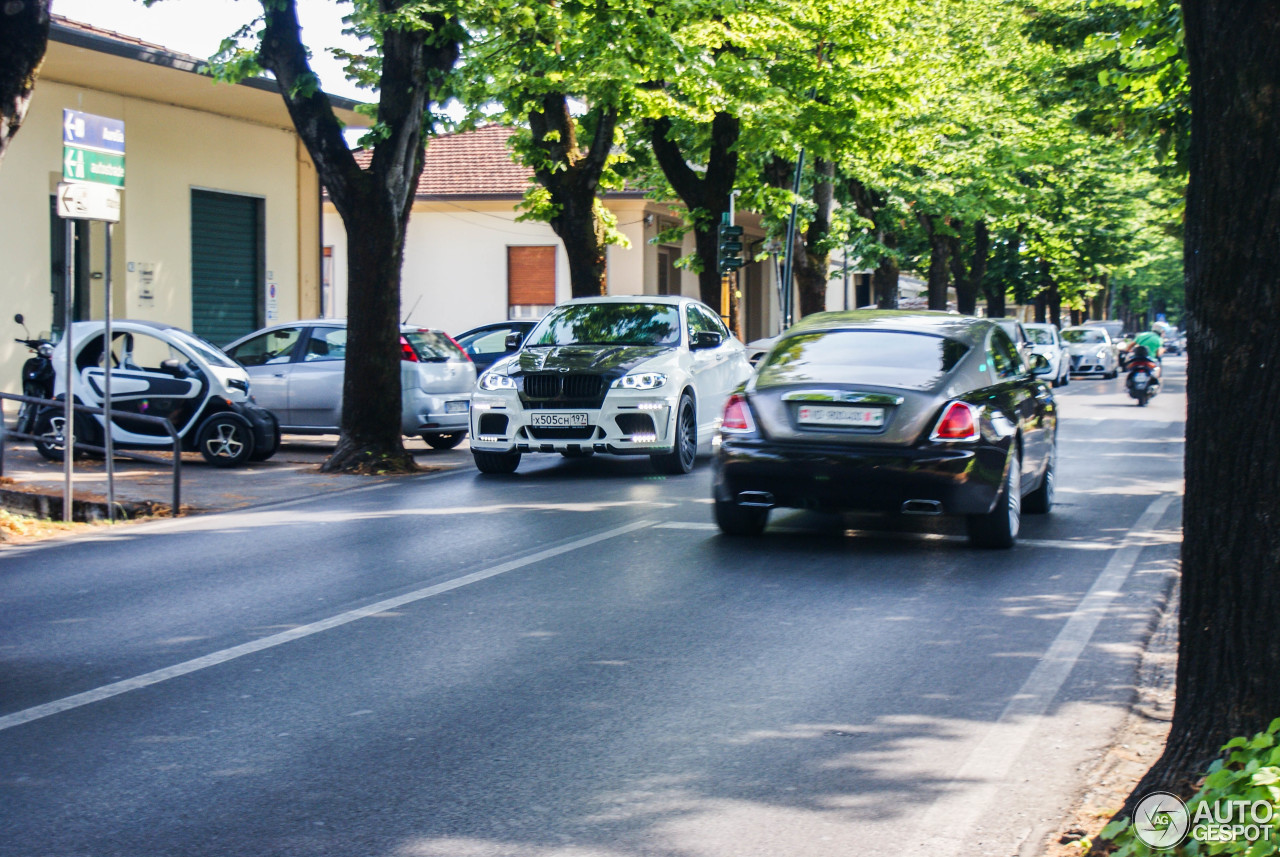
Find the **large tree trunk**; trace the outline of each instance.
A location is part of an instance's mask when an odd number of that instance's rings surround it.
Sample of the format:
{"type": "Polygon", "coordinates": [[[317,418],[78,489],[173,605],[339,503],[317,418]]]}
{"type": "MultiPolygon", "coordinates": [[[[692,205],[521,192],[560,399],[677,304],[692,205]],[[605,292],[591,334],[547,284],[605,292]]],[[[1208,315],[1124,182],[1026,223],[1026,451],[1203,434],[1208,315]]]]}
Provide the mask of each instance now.
{"type": "Polygon", "coordinates": [[[606,230],[595,211],[600,180],[606,165],[618,117],[616,107],[594,108],[596,131],[589,150],[584,154],[579,148],[576,135],[577,121],[570,110],[568,97],[561,92],[544,95],[539,110],[530,111],[529,118],[534,148],[539,154],[534,174],[549,194],[558,211],[548,222],[564,245],[569,265],[572,297],[603,296],[607,287],[607,257],[606,230]]]}
{"type": "MultiPolygon", "coordinates": [[[[967,272],[962,253],[962,246],[959,234],[949,237],[949,256],[957,297],[957,312],[966,315],[974,315],[981,283],[986,271],[990,249],[990,234],[985,220],[979,218],[974,224],[974,237],[973,252],[967,272]]],[[[962,223],[956,222],[952,226],[959,232],[962,228],[962,223]]]]}
{"type": "Polygon", "coordinates": [[[1185,248],[1189,358],[1181,615],[1175,710],[1166,751],[1130,796],[1124,814],[1145,794],[1160,787],[1185,797],[1227,739],[1263,730],[1280,712],[1280,638],[1275,629],[1280,611],[1280,335],[1280,291],[1275,283],[1280,264],[1280,29],[1280,7],[1272,0],[1183,0],[1191,81],[1192,126],[1185,248]]]}
{"type": "Polygon", "coordinates": [[[700,173],[691,167],[679,141],[672,139],[673,122],[665,116],[648,122],[650,140],[655,157],[666,178],[688,212],[702,211],[702,217],[690,217],[695,237],[695,247],[701,263],[698,274],[700,299],[720,313],[721,299],[721,276],[718,269],[718,227],[723,216],[728,213],[738,166],[737,144],[740,134],[740,120],[735,116],[721,112],[714,115],[710,124],[706,170],[700,173]]]}
{"type": "Polygon", "coordinates": [[[28,109],[39,69],[46,50],[50,25],[50,0],[6,0],[0,3],[0,46],[0,162],[2,162],[10,142],[20,129],[28,109]]]}
{"type": "Polygon", "coordinates": [[[834,162],[815,157],[813,168],[814,176],[814,188],[813,192],[814,210],[802,240],[798,233],[793,251],[796,262],[795,273],[799,294],[799,312],[801,317],[825,310],[829,278],[830,258],[829,250],[820,252],[815,249],[822,246],[831,229],[835,167],[834,162]]]}
{"type": "Polygon", "coordinates": [[[947,292],[949,284],[948,275],[950,244],[947,236],[940,227],[945,226],[945,219],[939,216],[920,213],[917,218],[924,228],[930,245],[930,263],[928,271],[928,310],[947,311],[947,292]]]}
{"type": "MultiPolygon", "coordinates": [[[[442,14],[419,12],[414,26],[391,27],[382,34],[382,67],[377,121],[387,132],[374,146],[368,169],[361,169],[347,145],[326,94],[317,87],[301,40],[295,0],[263,0],[264,26],[258,61],[275,75],[291,117],[348,232],[348,338],[340,441],[323,467],[325,471],[387,472],[416,470],[413,458],[404,450],[400,421],[402,395],[400,382],[399,303],[404,236],[423,162],[422,130],[439,83],[459,58],[454,22],[442,14]]],[[[404,11],[410,0],[380,0],[385,12],[404,11]]]]}

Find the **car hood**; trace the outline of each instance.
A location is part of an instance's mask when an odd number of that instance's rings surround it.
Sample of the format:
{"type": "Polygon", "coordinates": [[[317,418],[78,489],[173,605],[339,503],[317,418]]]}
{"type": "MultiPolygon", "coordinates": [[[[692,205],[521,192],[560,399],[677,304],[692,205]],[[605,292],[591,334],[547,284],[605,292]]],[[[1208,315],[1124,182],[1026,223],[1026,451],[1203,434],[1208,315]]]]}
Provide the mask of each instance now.
{"type": "Polygon", "coordinates": [[[651,346],[584,345],[567,345],[563,346],[538,347],[522,350],[507,361],[503,367],[510,376],[536,372],[585,372],[621,376],[643,363],[674,351],[674,347],[651,346]]]}

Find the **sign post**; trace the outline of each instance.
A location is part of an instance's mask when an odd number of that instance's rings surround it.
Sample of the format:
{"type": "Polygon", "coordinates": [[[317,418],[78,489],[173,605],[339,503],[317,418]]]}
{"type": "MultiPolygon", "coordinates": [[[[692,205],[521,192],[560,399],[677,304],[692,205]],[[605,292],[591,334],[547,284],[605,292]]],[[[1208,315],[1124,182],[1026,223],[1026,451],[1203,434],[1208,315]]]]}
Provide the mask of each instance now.
{"type": "Polygon", "coordinates": [[[125,127],[123,121],[64,108],[63,115],[63,182],[57,186],[57,214],[67,220],[67,260],[64,305],[65,309],[64,338],[68,347],[64,390],[65,401],[64,444],[64,520],[72,520],[74,424],[74,361],[72,351],[74,229],[70,220],[93,220],[106,222],[104,289],[105,315],[103,352],[104,374],[103,418],[107,490],[108,522],[114,522],[114,459],[112,423],[112,351],[113,339],[112,256],[113,226],[120,220],[120,193],[125,183],[125,127]]]}

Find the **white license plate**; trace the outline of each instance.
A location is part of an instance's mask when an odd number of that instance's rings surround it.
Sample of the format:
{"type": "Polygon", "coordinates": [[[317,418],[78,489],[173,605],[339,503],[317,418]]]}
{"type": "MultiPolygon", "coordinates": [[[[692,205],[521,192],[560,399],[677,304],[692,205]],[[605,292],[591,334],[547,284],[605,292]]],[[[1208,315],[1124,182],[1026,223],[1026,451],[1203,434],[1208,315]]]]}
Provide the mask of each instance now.
{"type": "Polygon", "coordinates": [[[445,404],[445,413],[466,413],[469,409],[469,402],[465,400],[458,401],[447,401],[445,404]]]}
{"type": "Polygon", "coordinates": [[[548,428],[569,428],[588,427],[588,415],[584,413],[550,413],[543,412],[530,414],[530,423],[533,427],[548,428]]]}
{"type": "Polygon", "coordinates": [[[884,408],[825,405],[800,405],[797,414],[798,421],[801,425],[870,428],[882,428],[885,420],[885,412],[884,408]]]}

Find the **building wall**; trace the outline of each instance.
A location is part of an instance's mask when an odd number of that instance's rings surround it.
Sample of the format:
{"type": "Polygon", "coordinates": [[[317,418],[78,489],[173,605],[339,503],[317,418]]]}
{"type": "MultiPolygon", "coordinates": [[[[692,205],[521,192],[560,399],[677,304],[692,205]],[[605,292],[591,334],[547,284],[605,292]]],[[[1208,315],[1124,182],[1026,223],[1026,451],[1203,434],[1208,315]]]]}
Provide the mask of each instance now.
{"type": "MultiPolygon", "coordinates": [[[[193,188],[254,196],[264,200],[267,282],[277,283],[277,314],[283,319],[318,313],[320,267],[318,193],[315,171],[293,132],[194,110],[51,81],[38,83],[27,119],[0,166],[0,257],[6,261],[0,273],[0,306],[6,307],[6,335],[0,338],[0,390],[20,392],[20,368],[27,352],[11,340],[21,329],[11,323],[11,312],[23,312],[32,334],[52,329],[50,198],[62,176],[62,112],[65,107],[125,121],[126,136],[126,188],[123,193],[121,222],[114,228],[112,280],[115,317],[150,319],[191,326],[191,192],[193,188]],[[144,272],[149,272],[151,299],[143,297],[144,272]]],[[[105,226],[95,223],[91,236],[93,272],[105,272],[105,226]]],[[[104,278],[91,280],[93,317],[101,317],[104,278]]]]}

